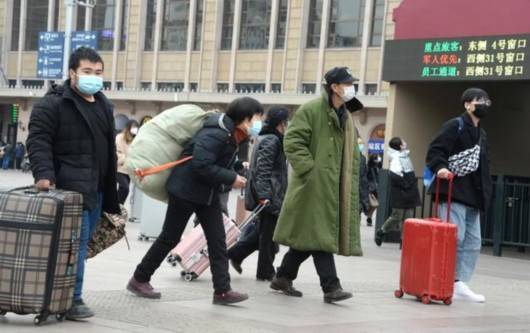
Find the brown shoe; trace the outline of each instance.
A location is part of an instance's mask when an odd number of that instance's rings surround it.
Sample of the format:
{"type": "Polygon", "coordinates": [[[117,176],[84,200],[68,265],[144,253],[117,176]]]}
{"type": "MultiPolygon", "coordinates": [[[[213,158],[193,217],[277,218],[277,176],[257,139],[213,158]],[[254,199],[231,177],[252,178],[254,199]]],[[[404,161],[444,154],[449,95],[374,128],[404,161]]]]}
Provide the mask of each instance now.
{"type": "Polygon", "coordinates": [[[223,293],[214,293],[213,298],[213,304],[221,305],[225,305],[232,304],[244,301],[248,299],[249,298],[247,294],[243,293],[236,292],[236,291],[231,290],[223,293]]]}
{"type": "Polygon", "coordinates": [[[286,278],[282,277],[277,277],[275,276],[272,281],[270,285],[270,288],[274,290],[281,291],[286,295],[296,297],[302,297],[303,293],[293,287],[292,282],[292,281],[286,278]]]}
{"type": "Polygon", "coordinates": [[[161,298],[161,294],[160,292],[156,292],[149,282],[142,283],[138,281],[133,277],[132,277],[129,282],[126,289],[138,296],[141,297],[153,299],[157,299],[161,298]]]}

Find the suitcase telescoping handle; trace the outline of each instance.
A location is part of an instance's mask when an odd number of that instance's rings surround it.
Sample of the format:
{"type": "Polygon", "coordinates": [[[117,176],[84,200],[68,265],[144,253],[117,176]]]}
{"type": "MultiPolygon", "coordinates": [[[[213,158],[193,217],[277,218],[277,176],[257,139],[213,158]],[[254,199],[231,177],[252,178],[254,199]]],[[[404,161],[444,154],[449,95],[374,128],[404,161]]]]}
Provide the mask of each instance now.
{"type": "Polygon", "coordinates": [[[242,230],[243,230],[243,228],[257,217],[264,209],[270,205],[270,201],[268,200],[263,203],[258,204],[258,205],[244,221],[239,225],[239,229],[242,230]]]}
{"type": "MultiPolygon", "coordinates": [[[[452,198],[454,179],[454,174],[450,173],[447,179],[449,183],[448,193],[447,204],[447,213],[446,222],[450,222],[450,218],[451,208],[452,198]]],[[[440,190],[440,186],[442,178],[438,177],[436,177],[436,182],[435,201],[434,212],[435,210],[434,216],[438,216],[439,214],[440,190]]]]}

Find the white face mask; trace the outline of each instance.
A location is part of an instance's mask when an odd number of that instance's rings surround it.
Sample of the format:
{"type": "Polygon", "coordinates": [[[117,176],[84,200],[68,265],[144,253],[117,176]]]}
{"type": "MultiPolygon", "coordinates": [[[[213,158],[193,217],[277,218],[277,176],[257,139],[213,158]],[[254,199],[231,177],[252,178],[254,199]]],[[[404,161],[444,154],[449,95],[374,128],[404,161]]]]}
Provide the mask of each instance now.
{"type": "Polygon", "coordinates": [[[136,136],[138,132],[138,128],[137,127],[133,127],[130,129],[130,133],[135,136],[135,134],[136,136]]]}
{"type": "Polygon", "coordinates": [[[344,102],[348,102],[352,100],[355,97],[356,93],[355,86],[352,85],[347,87],[344,90],[344,94],[342,97],[342,98],[344,102]]]}

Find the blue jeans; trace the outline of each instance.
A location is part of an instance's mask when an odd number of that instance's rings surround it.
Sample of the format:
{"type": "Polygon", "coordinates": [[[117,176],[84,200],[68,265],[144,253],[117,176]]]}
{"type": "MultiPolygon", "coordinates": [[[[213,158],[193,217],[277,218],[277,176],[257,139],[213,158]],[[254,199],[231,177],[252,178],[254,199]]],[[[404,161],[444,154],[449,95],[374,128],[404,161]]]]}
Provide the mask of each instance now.
{"type": "MultiPolygon", "coordinates": [[[[458,203],[452,203],[450,217],[451,223],[457,225],[458,231],[458,242],[456,264],[456,272],[455,279],[465,282],[470,281],[473,273],[480,253],[481,243],[480,210],[458,203]]],[[[444,221],[447,215],[447,204],[440,204],[439,215],[444,221]]]]}
{"type": "Polygon", "coordinates": [[[5,171],[6,170],[9,168],[10,160],[9,156],[4,156],[2,163],[2,167],[5,171]]]}
{"type": "Polygon", "coordinates": [[[102,207],[102,194],[98,192],[97,199],[97,207],[92,210],[84,210],[83,214],[80,241],[80,247],[78,256],[77,269],[77,273],[76,284],[74,292],[74,300],[82,300],[82,290],[84,277],[86,256],[87,256],[88,243],[99,221],[101,215],[102,207]]]}

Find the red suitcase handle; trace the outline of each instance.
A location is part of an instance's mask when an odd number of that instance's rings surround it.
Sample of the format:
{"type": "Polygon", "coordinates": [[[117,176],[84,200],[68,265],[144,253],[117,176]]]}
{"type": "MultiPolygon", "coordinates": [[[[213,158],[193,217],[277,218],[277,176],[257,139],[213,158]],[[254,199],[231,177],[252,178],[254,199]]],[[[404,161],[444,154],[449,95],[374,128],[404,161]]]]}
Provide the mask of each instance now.
{"type": "MultiPolygon", "coordinates": [[[[449,187],[448,191],[447,210],[447,215],[446,222],[449,223],[450,221],[450,217],[452,198],[454,180],[454,176],[451,172],[448,177],[449,187]]],[[[434,212],[435,210],[434,216],[436,217],[438,216],[440,197],[440,187],[441,179],[443,178],[437,177],[436,182],[435,201],[434,212]]]]}

